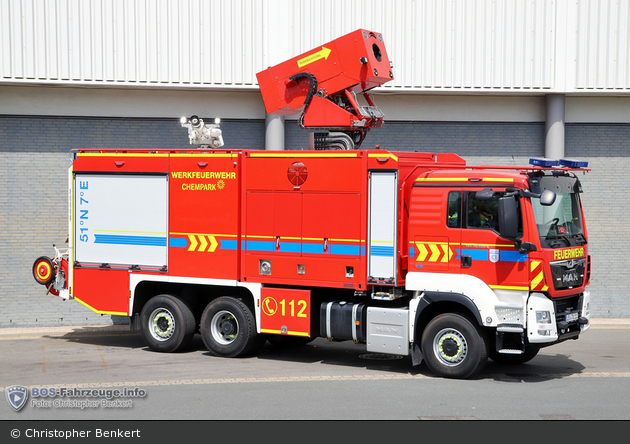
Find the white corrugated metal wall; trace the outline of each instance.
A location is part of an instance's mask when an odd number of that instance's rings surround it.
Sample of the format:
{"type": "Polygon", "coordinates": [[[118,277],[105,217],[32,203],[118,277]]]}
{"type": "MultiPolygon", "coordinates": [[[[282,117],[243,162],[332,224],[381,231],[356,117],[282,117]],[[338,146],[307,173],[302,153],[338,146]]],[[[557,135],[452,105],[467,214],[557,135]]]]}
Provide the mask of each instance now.
{"type": "Polygon", "coordinates": [[[630,92],[630,0],[219,0],[0,0],[0,83],[35,83],[149,85],[168,87],[256,88],[256,72],[356,29],[366,28],[383,33],[396,77],[385,89],[421,91],[445,90],[458,91],[533,91],[568,93],[579,91],[630,92]]]}

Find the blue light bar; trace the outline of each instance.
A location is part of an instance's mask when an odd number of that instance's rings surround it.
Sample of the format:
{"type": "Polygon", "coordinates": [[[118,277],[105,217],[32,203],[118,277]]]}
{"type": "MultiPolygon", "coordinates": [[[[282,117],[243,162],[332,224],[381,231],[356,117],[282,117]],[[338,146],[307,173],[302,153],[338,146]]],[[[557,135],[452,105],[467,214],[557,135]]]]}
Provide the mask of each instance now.
{"type": "Polygon", "coordinates": [[[550,167],[557,166],[559,165],[559,161],[555,159],[539,158],[530,158],[530,162],[529,160],[530,165],[545,167],[550,167]]]}
{"type": "Polygon", "coordinates": [[[583,161],[572,159],[560,159],[560,164],[567,167],[574,168],[586,168],[588,167],[588,163],[587,161],[583,161]]]}

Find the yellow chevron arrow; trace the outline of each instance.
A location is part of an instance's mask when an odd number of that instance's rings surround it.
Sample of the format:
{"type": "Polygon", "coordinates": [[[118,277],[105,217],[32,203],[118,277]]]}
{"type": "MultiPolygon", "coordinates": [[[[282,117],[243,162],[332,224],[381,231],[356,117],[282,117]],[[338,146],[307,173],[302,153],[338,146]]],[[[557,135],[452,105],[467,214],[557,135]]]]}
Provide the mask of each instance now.
{"type": "Polygon", "coordinates": [[[298,67],[301,68],[307,65],[317,61],[321,59],[327,59],[331,52],[331,50],[327,48],[322,46],[321,50],[317,52],[307,56],[297,61],[298,67]]]}
{"type": "Polygon", "coordinates": [[[432,254],[429,259],[429,262],[436,262],[441,254],[441,252],[437,244],[430,244],[429,247],[431,250],[432,254]]]}
{"type": "Polygon", "coordinates": [[[416,245],[419,251],[419,255],[417,259],[417,261],[425,261],[428,254],[428,251],[425,245],[426,244],[416,243],[416,245]]]}
{"type": "Polygon", "coordinates": [[[445,244],[441,246],[442,249],[444,254],[441,260],[441,262],[445,262],[443,263],[449,262],[452,257],[453,253],[453,252],[449,247],[449,246],[445,244]]]}
{"type": "Polygon", "coordinates": [[[208,243],[205,237],[206,236],[199,236],[200,241],[200,245],[198,251],[201,252],[205,251],[206,247],[207,247],[208,243]]]}
{"type": "Polygon", "coordinates": [[[188,251],[195,251],[196,247],[197,247],[198,243],[194,235],[188,235],[188,238],[190,242],[190,247],[189,245],[188,251]]]}
{"type": "Polygon", "coordinates": [[[208,239],[210,243],[207,252],[215,252],[215,251],[219,244],[215,237],[210,235],[209,234],[208,239]]]}

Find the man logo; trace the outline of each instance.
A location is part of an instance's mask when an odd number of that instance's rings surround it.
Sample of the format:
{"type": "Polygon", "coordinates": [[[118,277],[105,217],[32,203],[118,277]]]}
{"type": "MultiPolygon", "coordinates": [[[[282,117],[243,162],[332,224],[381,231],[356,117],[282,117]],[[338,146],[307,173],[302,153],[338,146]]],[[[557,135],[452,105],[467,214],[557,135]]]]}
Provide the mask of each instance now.
{"type": "Polygon", "coordinates": [[[6,388],[6,394],[7,400],[9,404],[16,412],[20,410],[26,403],[28,396],[28,391],[26,387],[16,385],[6,388]]]}

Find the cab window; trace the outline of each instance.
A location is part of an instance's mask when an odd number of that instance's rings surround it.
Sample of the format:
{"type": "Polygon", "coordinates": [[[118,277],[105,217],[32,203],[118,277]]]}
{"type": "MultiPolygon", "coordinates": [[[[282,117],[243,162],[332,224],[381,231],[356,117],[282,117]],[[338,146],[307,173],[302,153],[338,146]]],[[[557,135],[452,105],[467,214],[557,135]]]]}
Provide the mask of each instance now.
{"type": "Polygon", "coordinates": [[[452,228],[461,228],[461,216],[462,196],[462,192],[458,191],[451,191],[448,195],[447,220],[447,227],[452,228]]]}
{"type": "MultiPolygon", "coordinates": [[[[466,228],[479,229],[486,229],[493,230],[498,233],[499,231],[499,218],[498,203],[500,198],[507,193],[497,193],[491,198],[487,200],[478,200],[476,197],[476,192],[466,192],[466,222],[465,224],[466,228]]],[[[522,217],[519,204],[518,211],[518,229],[521,234],[523,232],[522,223],[522,217]]]]}

